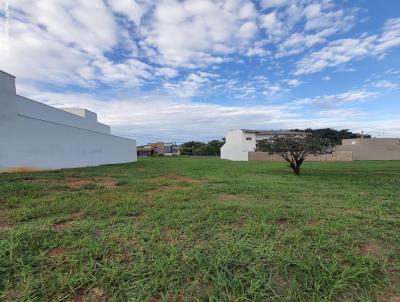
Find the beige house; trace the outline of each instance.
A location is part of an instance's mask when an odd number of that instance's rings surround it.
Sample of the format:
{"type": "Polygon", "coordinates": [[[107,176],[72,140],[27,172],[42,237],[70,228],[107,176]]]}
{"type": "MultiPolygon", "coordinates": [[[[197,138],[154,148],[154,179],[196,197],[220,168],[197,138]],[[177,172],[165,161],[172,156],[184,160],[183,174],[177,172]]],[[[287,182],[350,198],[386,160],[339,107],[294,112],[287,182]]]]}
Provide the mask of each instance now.
{"type": "Polygon", "coordinates": [[[358,138],[356,139],[346,139],[342,140],[342,145],[336,147],[336,151],[346,151],[352,153],[352,160],[400,160],[400,138],[358,138]]]}
{"type": "MultiPolygon", "coordinates": [[[[342,145],[337,146],[333,154],[318,156],[309,156],[306,160],[319,161],[342,161],[365,160],[400,160],[400,140],[397,138],[357,138],[355,139],[346,139],[342,140],[342,145]]],[[[226,141],[224,145],[221,149],[221,158],[236,161],[271,160],[283,160],[279,155],[256,151],[257,142],[261,140],[270,138],[276,135],[298,135],[303,133],[299,133],[284,131],[264,131],[255,130],[241,129],[229,131],[226,137],[226,141]]]]}

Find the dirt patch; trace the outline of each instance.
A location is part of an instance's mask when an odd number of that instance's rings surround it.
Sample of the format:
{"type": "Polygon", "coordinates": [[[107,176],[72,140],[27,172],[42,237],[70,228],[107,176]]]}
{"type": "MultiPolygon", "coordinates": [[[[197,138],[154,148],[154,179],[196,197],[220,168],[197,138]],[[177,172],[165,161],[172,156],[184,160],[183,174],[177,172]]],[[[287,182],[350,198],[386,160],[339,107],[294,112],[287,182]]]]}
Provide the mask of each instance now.
{"type": "Polygon", "coordinates": [[[275,273],[271,278],[271,285],[273,290],[278,294],[283,294],[287,289],[289,285],[289,283],[287,279],[283,274],[279,273],[275,273]]]}
{"type": "Polygon", "coordinates": [[[87,179],[83,179],[69,178],[71,179],[67,179],[67,184],[70,188],[77,189],[81,188],[82,187],[91,183],[92,183],[91,180],[87,179]]]}
{"type": "Polygon", "coordinates": [[[380,296],[377,298],[377,302],[400,302],[400,296],[396,295],[383,295],[385,296],[380,296]]]}
{"type": "Polygon", "coordinates": [[[367,196],[370,194],[367,192],[360,192],[359,195],[362,196],[367,196]]]}
{"type": "Polygon", "coordinates": [[[108,301],[108,299],[104,292],[101,288],[96,287],[87,291],[81,290],[78,291],[75,296],[73,301],[76,302],[104,302],[108,301]]]}
{"type": "Polygon", "coordinates": [[[242,228],[246,226],[246,222],[245,219],[242,218],[234,222],[229,224],[230,227],[235,228],[242,228]]]}
{"type": "Polygon", "coordinates": [[[144,172],[146,170],[143,168],[138,168],[137,171],[140,172],[144,172]]]}
{"type": "Polygon", "coordinates": [[[307,224],[307,225],[312,226],[318,226],[322,223],[318,220],[312,219],[308,221],[307,224]]]}
{"type": "Polygon", "coordinates": [[[286,217],[282,217],[275,220],[275,222],[276,224],[285,226],[286,225],[288,224],[288,219],[286,217]]]}
{"type": "Polygon", "coordinates": [[[160,233],[162,240],[163,240],[170,243],[176,243],[184,240],[188,238],[188,235],[184,234],[182,234],[180,229],[179,228],[175,228],[163,227],[165,228],[161,228],[160,233]]]}
{"type": "Polygon", "coordinates": [[[375,256],[379,256],[382,252],[383,249],[382,246],[375,242],[366,242],[359,245],[358,248],[359,253],[363,255],[367,255],[369,254],[375,256]]]}
{"type": "Polygon", "coordinates": [[[13,224],[12,223],[8,218],[4,217],[1,217],[0,215],[0,231],[4,230],[8,230],[12,228],[13,224]]]}
{"type": "Polygon", "coordinates": [[[53,224],[53,229],[61,231],[62,230],[67,230],[71,228],[72,226],[72,222],[70,221],[60,220],[62,221],[59,221],[53,224]]]}
{"type": "Polygon", "coordinates": [[[26,173],[35,171],[39,171],[39,169],[31,167],[25,167],[21,166],[23,167],[17,167],[6,169],[6,172],[15,173],[26,173]]]}
{"type": "Polygon", "coordinates": [[[103,186],[109,188],[113,188],[117,186],[117,181],[115,181],[112,177],[106,176],[104,177],[97,177],[95,178],[95,182],[98,183],[103,186]]]}
{"type": "Polygon", "coordinates": [[[4,293],[4,296],[5,300],[3,301],[21,301],[25,300],[23,298],[24,294],[21,290],[13,288],[9,288],[11,289],[7,289],[4,293]]]}
{"type": "Polygon", "coordinates": [[[50,249],[47,253],[47,256],[52,257],[60,257],[66,254],[66,250],[63,248],[52,248],[54,249],[50,249]]]}
{"type": "Polygon", "coordinates": [[[98,184],[104,187],[109,188],[115,188],[117,185],[117,181],[115,180],[110,176],[100,176],[102,177],[88,178],[69,178],[66,180],[69,187],[74,189],[78,189],[88,185],[94,184],[98,184]]]}

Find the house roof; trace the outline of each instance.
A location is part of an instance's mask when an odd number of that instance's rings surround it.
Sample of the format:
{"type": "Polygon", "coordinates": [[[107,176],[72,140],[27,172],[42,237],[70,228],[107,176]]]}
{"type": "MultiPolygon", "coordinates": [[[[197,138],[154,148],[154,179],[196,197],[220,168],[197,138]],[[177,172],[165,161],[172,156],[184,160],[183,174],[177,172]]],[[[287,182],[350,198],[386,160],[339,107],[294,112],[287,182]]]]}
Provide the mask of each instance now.
{"type": "Polygon", "coordinates": [[[303,132],[299,132],[284,130],[258,130],[244,129],[240,129],[244,132],[249,133],[254,133],[264,135],[284,135],[282,134],[289,135],[304,134],[303,132]]]}

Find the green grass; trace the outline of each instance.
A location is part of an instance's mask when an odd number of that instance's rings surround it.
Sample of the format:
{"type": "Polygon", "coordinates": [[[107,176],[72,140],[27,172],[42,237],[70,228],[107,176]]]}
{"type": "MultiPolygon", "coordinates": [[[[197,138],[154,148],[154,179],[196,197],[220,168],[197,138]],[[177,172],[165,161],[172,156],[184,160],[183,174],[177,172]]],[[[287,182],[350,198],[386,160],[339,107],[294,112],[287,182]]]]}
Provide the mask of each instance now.
{"type": "Polygon", "coordinates": [[[400,289],[400,162],[305,162],[301,177],[294,176],[283,162],[231,162],[208,158],[182,158],[146,158],[136,163],[57,171],[11,174],[0,174],[0,301],[312,301],[399,301],[400,289]]]}

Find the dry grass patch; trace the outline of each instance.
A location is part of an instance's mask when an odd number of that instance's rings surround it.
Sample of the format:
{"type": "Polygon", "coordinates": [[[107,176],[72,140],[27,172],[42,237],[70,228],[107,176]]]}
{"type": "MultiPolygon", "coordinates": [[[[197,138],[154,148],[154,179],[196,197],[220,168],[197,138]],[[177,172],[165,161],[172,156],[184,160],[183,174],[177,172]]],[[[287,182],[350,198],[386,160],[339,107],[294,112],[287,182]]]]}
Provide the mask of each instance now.
{"type": "Polygon", "coordinates": [[[289,283],[286,277],[281,273],[274,273],[271,278],[271,286],[274,291],[278,294],[282,294],[286,291],[289,286],[289,283]]]}
{"type": "Polygon", "coordinates": [[[218,195],[218,201],[225,203],[224,202],[230,203],[231,202],[248,203],[254,200],[254,199],[252,196],[244,194],[236,194],[222,193],[218,195]]]}
{"type": "Polygon", "coordinates": [[[388,294],[390,295],[385,295],[377,297],[377,302],[400,302],[400,296],[398,295],[392,295],[388,294]]]}
{"type": "Polygon", "coordinates": [[[93,182],[89,179],[88,179],[70,178],[65,181],[67,181],[67,185],[71,188],[76,189],[82,188],[82,187],[91,183],[93,182]]]}
{"type": "Polygon", "coordinates": [[[277,225],[285,226],[289,224],[288,219],[286,217],[283,217],[276,219],[275,222],[277,225]]]}
{"type": "Polygon", "coordinates": [[[72,228],[72,222],[70,221],[62,220],[53,224],[53,229],[57,230],[58,231],[67,230],[72,228]]]}
{"type": "Polygon", "coordinates": [[[13,227],[13,223],[9,220],[9,218],[1,216],[0,217],[0,231],[4,230],[8,230],[12,228],[13,227]]]}
{"type": "Polygon", "coordinates": [[[41,170],[33,167],[25,167],[21,166],[23,167],[16,167],[7,169],[6,172],[13,173],[27,173],[36,171],[40,171],[41,170]]]}
{"type": "Polygon", "coordinates": [[[234,222],[229,224],[230,227],[237,228],[244,228],[246,225],[246,220],[242,218],[234,222]]]}
{"type": "Polygon", "coordinates": [[[87,185],[94,184],[98,184],[104,187],[109,188],[115,188],[117,185],[117,181],[112,178],[113,177],[107,176],[100,176],[102,177],[88,178],[69,178],[66,180],[69,187],[73,189],[79,189],[87,185]]]}
{"type": "Polygon", "coordinates": [[[47,256],[52,257],[60,257],[66,254],[66,249],[58,247],[59,248],[54,248],[50,249],[47,253],[47,256]]]}
{"type": "Polygon", "coordinates": [[[161,228],[160,233],[162,240],[166,241],[167,242],[172,243],[174,244],[185,240],[189,238],[190,237],[186,234],[182,234],[181,231],[181,229],[177,228],[173,228],[165,227],[163,228],[161,228]]]}
{"type": "Polygon", "coordinates": [[[95,182],[107,188],[115,188],[117,185],[117,181],[112,178],[113,177],[107,176],[103,176],[105,177],[97,177],[95,178],[95,182]]]}
{"type": "Polygon", "coordinates": [[[87,291],[81,290],[78,291],[74,297],[74,302],[104,302],[108,301],[108,299],[104,292],[101,288],[96,287],[87,291]]]}
{"type": "Polygon", "coordinates": [[[375,242],[364,242],[366,243],[362,243],[358,246],[358,250],[360,254],[364,255],[368,255],[379,256],[382,254],[383,248],[381,245],[375,242]]]}
{"type": "Polygon", "coordinates": [[[318,226],[322,223],[320,221],[315,219],[312,219],[308,221],[307,224],[307,225],[312,226],[318,226]]]}

